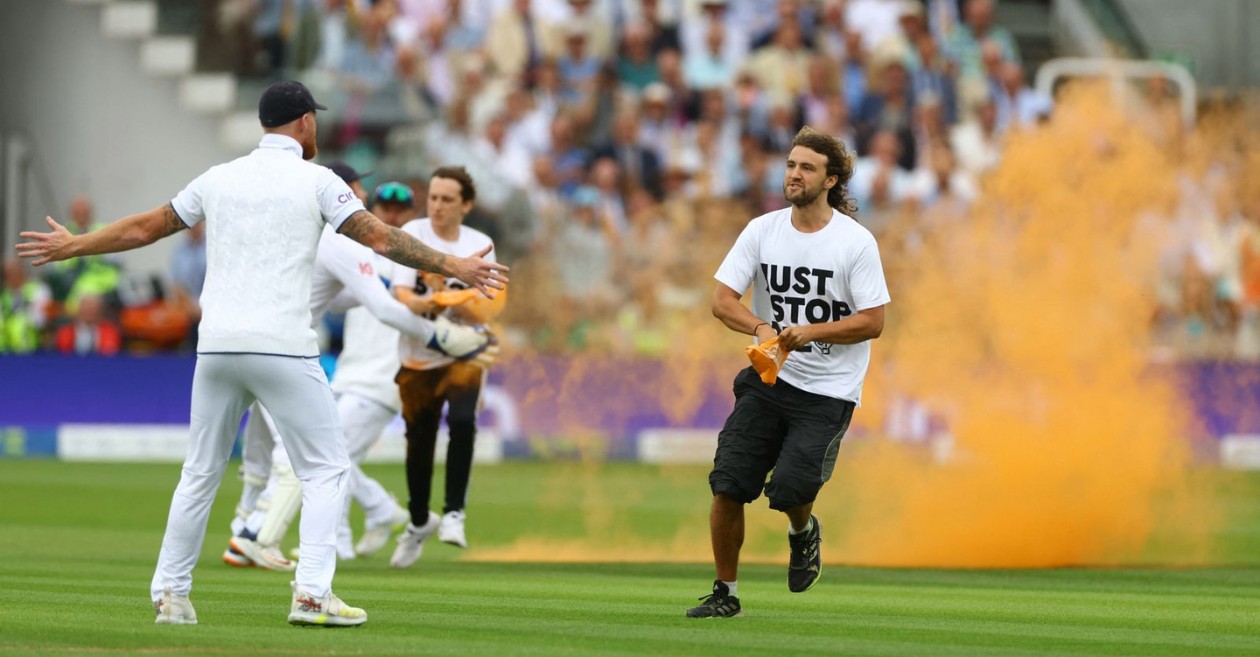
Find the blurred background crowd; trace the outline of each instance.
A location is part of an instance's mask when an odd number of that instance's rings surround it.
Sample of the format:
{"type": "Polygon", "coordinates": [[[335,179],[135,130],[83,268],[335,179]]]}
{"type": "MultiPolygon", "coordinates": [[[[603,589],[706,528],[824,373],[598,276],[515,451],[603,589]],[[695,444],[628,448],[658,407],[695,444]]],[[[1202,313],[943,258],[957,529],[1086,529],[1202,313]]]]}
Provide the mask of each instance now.
{"type": "MultiPolygon", "coordinates": [[[[858,159],[850,190],[859,203],[857,219],[878,237],[893,288],[919,231],[964,229],[970,207],[983,200],[986,175],[1002,164],[1004,143],[1055,118],[1053,100],[1029,87],[1033,64],[1022,59],[1017,39],[997,20],[996,0],[203,0],[198,7],[198,68],[241,75],[251,101],[269,81],[302,78],[332,110],[320,116],[321,160],[340,158],[371,174],[368,185],[395,179],[412,186],[422,204],[427,174],[440,165],[464,165],[477,181],[479,202],[466,222],[494,237],[499,259],[513,267],[514,284],[500,334],[513,347],[548,352],[584,351],[663,355],[684,324],[706,315],[714,268],[747,220],[782,206],[783,163],[795,132],[805,124],[843,139],[858,159]]],[[[1223,149],[1208,166],[1185,170],[1174,202],[1153,211],[1176,229],[1163,232],[1159,280],[1143,281],[1156,301],[1150,324],[1161,354],[1179,358],[1260,357],[1260,196],[1246,183],[1241,149],[1223,149]]],[[[6,258],[0,300],[0,351],[86,353],[192,349],[206,255],[199,228],[186,232],[165,276],[129,276],[117,259],[83,258],[34,271],[6,258]]],[[[1184,124],[1171,86],[1158,77],[1138,92],[1144,129],[1166,149],[1186,148],[1198,128],[1184,124]]],[[[90,230],[98,220],[89,197],[77,196],[67,211],[72,231],[90,230]]],[[[1231,111],[1233,100],[1202,100],[1199,121],[1231,111]]]]}

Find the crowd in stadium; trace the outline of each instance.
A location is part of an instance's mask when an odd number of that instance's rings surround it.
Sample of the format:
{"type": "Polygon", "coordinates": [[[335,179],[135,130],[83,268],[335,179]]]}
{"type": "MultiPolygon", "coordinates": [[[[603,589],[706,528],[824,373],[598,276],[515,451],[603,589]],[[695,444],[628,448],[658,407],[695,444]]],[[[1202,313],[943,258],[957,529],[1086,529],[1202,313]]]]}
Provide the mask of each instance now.
{"type": "MultiPolygon", "coordinates": [[[[1052,113],[1052,102],[1030,88],[1016,41],[995,19],[995,0],[219,0],[201,27],[201,64],[265,80],[297,76],[334,110],[321,120],[321,148],[375,174],[373,181],[402,180],[421,192],[428,173],[441,164],[467,166],[478,186],[478,205],[466,222],[494,237],[499,259],[513,266],[515,284],[502,331],[508,344],[547,351],[594,350],[652,355],[664,351],[673,324],[707,302],[717,261],[748,218],[782,205],[782,165],[793,136],[803,124],[841,137],[859,158],[850,190],[859,205],[858,219],[878,236],[895,216],[910,214],[926,222],[964,217],[980,192],[983,175],[1000,163],[1006,134],[1034,129],[1052,113]]],[[[72,353],[191,348],[205,247],[192,231],[156,292],[123,276],[117,260],[83,258],[33,278],[16,263],[5,264],[0,351],[53,350],[72,353]]],[[[1161,308],[1153,324],[1181,349],[1233,353],[1260,297],[1260,235],[1252,227],[1258,208],[1240,208],[1226,175],[1186,183],[1181,224],[1190,248],[1169,249],[1166,279],[1157,284],[1161,308]]],[[[80,196],[69,212],[78,231],[92,226],[91,201],[80,196]]]]}

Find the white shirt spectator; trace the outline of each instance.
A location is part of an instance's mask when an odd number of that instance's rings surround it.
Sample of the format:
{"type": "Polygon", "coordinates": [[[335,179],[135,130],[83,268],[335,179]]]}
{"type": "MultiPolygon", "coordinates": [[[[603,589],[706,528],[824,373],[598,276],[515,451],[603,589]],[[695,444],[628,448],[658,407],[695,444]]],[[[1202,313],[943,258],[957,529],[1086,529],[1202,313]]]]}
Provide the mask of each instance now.
{"type": "Polygon", "coordinates": [[[858,32],[862,35],[863,51],[870,52],[879,44],[889,38],[900,34],[899,20],[902,0],[849,0],[845,10],[845,20],[847,29],[858,32]]]}

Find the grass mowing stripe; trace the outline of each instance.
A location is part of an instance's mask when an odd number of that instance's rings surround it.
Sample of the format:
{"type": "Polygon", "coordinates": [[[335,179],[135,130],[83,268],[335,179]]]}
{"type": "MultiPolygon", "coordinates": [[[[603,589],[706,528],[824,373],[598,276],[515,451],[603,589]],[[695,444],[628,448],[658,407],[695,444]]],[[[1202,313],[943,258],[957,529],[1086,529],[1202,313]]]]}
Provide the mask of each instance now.
{"type": "MultiPolygon", "coordinates": [[[[744,565],[740,578],[746,618],[698,621],[681,615],[708,588],[712,565],[643,563],[561,564],[462,561],[462,552],[439,544],[428,546],[421,562],[406,572],[389,571],[385,554],[340,564],[335,586],[346,601],[369,609],[369,624],[349,631],[302,630],[286,626],[290,575],[228,568],[219,561],[239,484],[229,477],[214,509],[192,597],[202,624],[192,628],[154,627],[146,593],[178,467],[155,465],[0,461],[0,499],[18,501],[0,508],[0,653],[43,655],[157,654],[346,655],[606,655],[626,657],[735,653],[910,656],[1057,657],[1105,655],[1260,655],[1260,600],[1260,542],[1230,533],[1232,567],[1203,569],[924,570],[829,567],[820,585],[804,596],[786,592],[783,565],[744,565]]],[[[702,519],[703,472],[698,469],[532,463],[503,465],[479,471],[469,523],[474,548],[504,549],[523,535],[581,537],[600,502],[617,511],[617,531],[667,541],[702,519]],[[576,500],[555,480],[579,478],[602,495],[576,500]]],[[[1232,508],[1249,528],[1260,515],[1260,477],[1228,477],[1232,508]]],[[[386,470],[386,486],[397,486],[402,474],[386,470]]]]}

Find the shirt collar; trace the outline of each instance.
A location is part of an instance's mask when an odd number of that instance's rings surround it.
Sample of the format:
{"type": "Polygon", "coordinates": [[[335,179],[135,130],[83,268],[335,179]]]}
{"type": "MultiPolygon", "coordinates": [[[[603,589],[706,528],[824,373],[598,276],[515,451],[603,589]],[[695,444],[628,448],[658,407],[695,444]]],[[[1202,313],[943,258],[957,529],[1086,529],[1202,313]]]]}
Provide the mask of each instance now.
{"type": "Polygon", "coordinates": [[[274,133],[270,133],[264,135],[259,144],[259,148],[264,149],[281,149],[292,153],[302,158],[303,153],[303,149],[300,143],[288,136],[274,133]]]}

